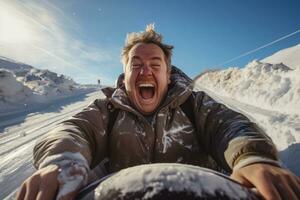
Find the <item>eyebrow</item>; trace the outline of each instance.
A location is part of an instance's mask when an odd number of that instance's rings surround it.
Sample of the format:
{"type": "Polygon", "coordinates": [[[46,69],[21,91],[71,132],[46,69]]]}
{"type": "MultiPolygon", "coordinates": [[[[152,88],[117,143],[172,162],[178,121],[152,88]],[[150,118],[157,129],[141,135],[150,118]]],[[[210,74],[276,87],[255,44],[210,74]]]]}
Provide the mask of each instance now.
{"type": "Polygon", "coordinates": [[[133,56],[132,59],[136,59],[140,60],[142,59],[138,56],[133,56]]]}
{"type": "Polygon", "coordinates": [[[159,57],[152,57],[151,60],[158,60],[162,61],[163,60],[159,57]]]}
{"type": "MultiPolygon", "coordinates": [[[[158,60],[162,61],[162,59],[160,57],[156,56],[155,57],[151,57],[151,60],[158,60]]],[[[142,60],[139,56],[133,56],[132,59],[135,59],[142,60]]]]}

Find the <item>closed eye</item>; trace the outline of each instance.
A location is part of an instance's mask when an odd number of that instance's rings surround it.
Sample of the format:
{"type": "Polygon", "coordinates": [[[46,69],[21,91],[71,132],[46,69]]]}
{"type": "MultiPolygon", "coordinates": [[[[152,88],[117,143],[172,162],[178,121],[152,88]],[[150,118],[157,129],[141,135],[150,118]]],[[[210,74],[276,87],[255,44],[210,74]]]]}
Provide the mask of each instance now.
{"type": "Polygon", "coordinates": [[[156,68],[160,68],[161,65],[159,64],[151,64],[151,67],[156,68]]]}
{"type": "Polygon", "coordinates": [[[143,65],[139,64],[132,64],[132,68],[135,69],[139,68],[143,65]]]}

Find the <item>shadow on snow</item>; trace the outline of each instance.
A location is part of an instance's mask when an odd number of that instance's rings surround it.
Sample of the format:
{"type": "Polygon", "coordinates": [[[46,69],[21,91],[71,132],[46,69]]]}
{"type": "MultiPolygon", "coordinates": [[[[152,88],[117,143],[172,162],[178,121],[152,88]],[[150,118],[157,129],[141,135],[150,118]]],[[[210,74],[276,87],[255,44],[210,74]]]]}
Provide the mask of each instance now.
{"type": "Polygon", "coordinates": [[[3,132],[7,127],[15,125],[20,124],[25,121],[25,120],[28,116],[29,115],[34,113],[41,114],[51,112],[60,112],[63,108],[64,106],[77,102],[84,101],[90,92],[86,93],[85,93],[74,96],[69,97],[62,99],[56,100],[50,103],[42,104],[38,104],[28,109],[23,110],[8,114],[6,114],[0,113],[0,137],[3,132]]]}

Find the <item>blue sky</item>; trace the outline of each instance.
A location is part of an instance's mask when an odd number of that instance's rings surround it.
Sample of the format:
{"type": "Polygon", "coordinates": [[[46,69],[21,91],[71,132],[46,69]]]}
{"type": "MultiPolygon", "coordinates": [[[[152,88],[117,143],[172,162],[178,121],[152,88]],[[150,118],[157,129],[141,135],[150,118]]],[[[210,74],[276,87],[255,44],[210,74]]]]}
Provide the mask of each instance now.
{"type": "Polygon", "coordinates": [[[204,70],[210,68],[224,68],[232,66],[242,67],[254,59],[262,59],[281,49],[300,44],[300,33],[246,56],[228,63],[223,63],[246,52],[250,51],[300,29],[300,0],[226,0],[198,0],[176,1],[167,0],[161,1],[155,0],[149,1],[125,0],[121,1],[111,0],[71,0],[33,1],[1,0],[0,5],[0,29],[7,31],[0,34],[0,55],[33,65],[40,68],[47,68],[58,73],[62,73],[70,76],[80,83],[95,83],[98,77],[106,84],[113,84],[115,79],[122,70],[122,66],[120,62],[120,53],[127,33],[145,30],[145,25],[154,22],[157,32],[163,34],[166,43],[171,44],[175,46],[172,63],[180,68],[192,77],[204,70]]]}

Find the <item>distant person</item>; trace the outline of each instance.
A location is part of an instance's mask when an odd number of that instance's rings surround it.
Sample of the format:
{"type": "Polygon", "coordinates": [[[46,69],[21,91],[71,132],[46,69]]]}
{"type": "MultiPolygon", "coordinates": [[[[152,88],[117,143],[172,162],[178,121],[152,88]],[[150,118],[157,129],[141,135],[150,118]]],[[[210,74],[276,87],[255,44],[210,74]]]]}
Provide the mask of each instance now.
{"type": "Polygon", "coordinates": [[[270,138],[260,129],[242,114],[238,113],[215,101],[205,93],[192,91],[191,86],[191,80],[177,68],[171,65],[171,59],[173,46],[162,43],[162,36],[154,31],[154,27],[150,24],[144,32],[132,33],[128,35],[122,54],[124,75],[119,76],[117,88],[107,88],[102,90],[106,97],[96,100],[84,110],[62,123],[35,146],[34,151],[34,164],[38,170],[23,183],[16,199],[54,199],[56,195],[60,199],[73,199],[78,191],[87,184],[91,170],[108,158],[107,169],[109,173],[133,166],[150,163],[185,163],[227,172],[231,174],[231,178],[246,186],[254,186],[267,200],[284,199],[300,199],[300,179],[280,166],[276,149],[270,138]]]}

